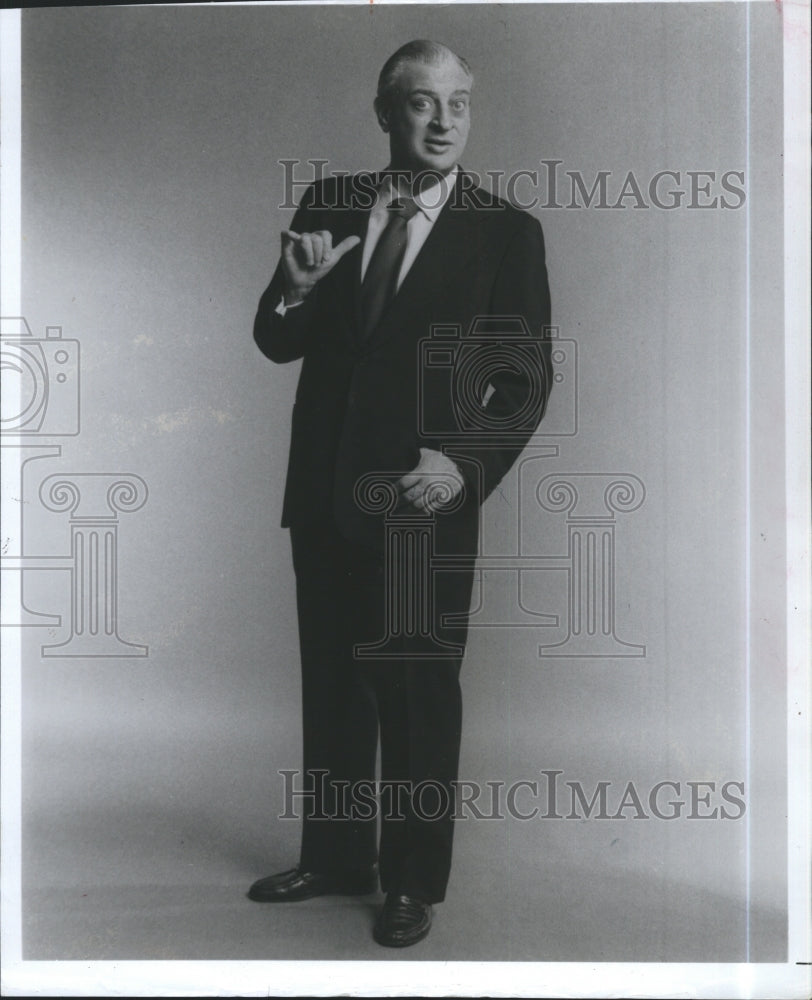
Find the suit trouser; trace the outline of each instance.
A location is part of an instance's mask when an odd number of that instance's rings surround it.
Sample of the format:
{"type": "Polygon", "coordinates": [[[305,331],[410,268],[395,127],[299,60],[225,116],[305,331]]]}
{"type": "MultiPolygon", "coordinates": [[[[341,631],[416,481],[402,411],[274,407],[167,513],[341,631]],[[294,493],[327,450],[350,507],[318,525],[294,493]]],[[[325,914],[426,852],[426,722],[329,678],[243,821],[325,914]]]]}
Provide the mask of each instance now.
{"type": "MultiPolygon", "coordinates": [[[[302,671],[303,747],[304,787],[314,793],[305,800],[300,865],[307,870],[330,872],[359,869],[378,861],[382,890],[402,893],[434,903],[444,899],[451,864],[455,781],[457,777],[461,732],[460,655],[416,657],[404,654],[368,660],[354,655],[355,644],[374,643],[385,635],[386,571],[383,555],[346,540],[332,523],[293,526],[291,536],[296,577],[302,671]],[[381,749],[381,796],[377,808],[371,808],[379,730],[381,749]],[[376,850],[376,811],[381,817],[380,851],[376,850]]],[[[435,574],[433,620],[442,640],[464,649],[468,622],[443,628],[442,614],[468,614],[475,559],[463,568],[435,574]]]]}

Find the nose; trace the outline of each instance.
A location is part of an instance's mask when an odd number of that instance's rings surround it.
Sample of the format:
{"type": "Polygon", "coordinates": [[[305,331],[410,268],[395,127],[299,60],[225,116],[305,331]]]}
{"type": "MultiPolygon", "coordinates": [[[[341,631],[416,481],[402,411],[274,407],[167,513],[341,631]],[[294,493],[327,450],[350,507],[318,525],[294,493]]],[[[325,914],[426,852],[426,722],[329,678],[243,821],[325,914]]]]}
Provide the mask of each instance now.
{"type": "Polygon", "coordinates": [[[432,121],[432,125],[437,129],[444,132],[449,130],[452,126],[452,122],[449,110],[443,106],[440,106],[437,110],[435,115],[432,121]]]}

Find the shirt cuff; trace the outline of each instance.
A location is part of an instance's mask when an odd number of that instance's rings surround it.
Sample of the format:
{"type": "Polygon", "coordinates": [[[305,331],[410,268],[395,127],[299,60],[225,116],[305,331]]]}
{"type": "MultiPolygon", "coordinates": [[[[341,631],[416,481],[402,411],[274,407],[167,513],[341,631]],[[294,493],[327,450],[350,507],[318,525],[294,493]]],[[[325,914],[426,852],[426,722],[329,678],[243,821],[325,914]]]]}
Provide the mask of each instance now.
{"type": "Polygon", "coordinates": [[[285,305],[284,296],[282,296],[274,311],[277,314],[284,317],[287,311],[295,308],[301,305],[304,300],[289,305],[285,305]]]}

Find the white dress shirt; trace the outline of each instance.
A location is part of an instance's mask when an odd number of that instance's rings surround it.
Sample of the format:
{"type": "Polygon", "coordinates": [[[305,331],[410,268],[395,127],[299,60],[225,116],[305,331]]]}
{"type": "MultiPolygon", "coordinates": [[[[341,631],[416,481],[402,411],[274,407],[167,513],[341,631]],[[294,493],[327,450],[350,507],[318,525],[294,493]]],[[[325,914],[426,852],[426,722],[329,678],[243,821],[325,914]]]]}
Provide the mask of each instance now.
{"type": "MultiPolygon", "coordinates": [[[[459,169],[456,165],[449,174],[422,190],[414,199],[419,211],[408,221],[406,247],[398,276],[397,284],[399,288],[425,242],[433,226],[446,203],[456,182],[459,169]]],[[[363,246],[361,268],[361,280],[365,275],[373,252],[388,222],[388,205],[398,194],[390,177],[386,176],[378,189],[377,199],[371,210],[363,246]]],[[[284,296],[274,311],[283,316],[287,310],[296,306],[284,306],[284,296]]]]}
{"type": "MultiPolygon", "coordinates": [[[[422,191],[413,199],[419,210],[408,222],[406,247],[398,276],[397,285],[399,289],[448,199],[456,181],[458,170],[456,165],[450,173],[422,191]]],[[[361,269],[361,280],[365,275],[373,252],[388,222],[388,206],[398,193],[393,184],[391,178],[387,176],[378,190],[378,197],[372,209],[364,242],[361,269]]]]}

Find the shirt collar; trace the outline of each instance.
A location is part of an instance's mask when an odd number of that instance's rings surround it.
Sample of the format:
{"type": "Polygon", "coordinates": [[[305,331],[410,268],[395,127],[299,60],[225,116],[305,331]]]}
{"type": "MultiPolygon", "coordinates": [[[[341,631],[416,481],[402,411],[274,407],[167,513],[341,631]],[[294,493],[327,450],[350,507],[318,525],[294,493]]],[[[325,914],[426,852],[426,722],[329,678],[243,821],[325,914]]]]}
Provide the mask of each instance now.
{"type": "MultiPolygon", "coordinates": [[[[445,205],[455,185],[459,172],[459,165],[455,165],[448,175],[439,178],[429,186],[425,188],[413,199],[421,212],[432,224],[434,223],[445,205]]],[[[390,176],[385,176],[378,189],[379,195],[378,208],[382,209],[396,193],[390,176]]]]}

